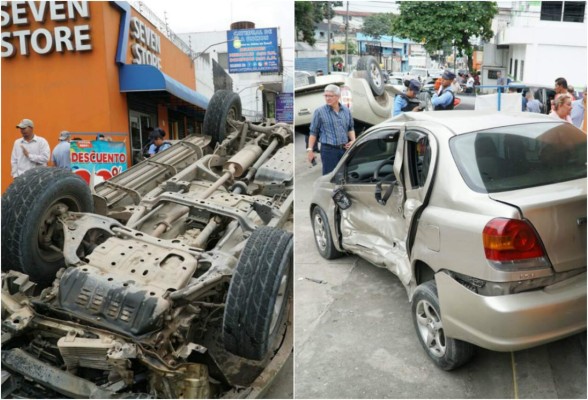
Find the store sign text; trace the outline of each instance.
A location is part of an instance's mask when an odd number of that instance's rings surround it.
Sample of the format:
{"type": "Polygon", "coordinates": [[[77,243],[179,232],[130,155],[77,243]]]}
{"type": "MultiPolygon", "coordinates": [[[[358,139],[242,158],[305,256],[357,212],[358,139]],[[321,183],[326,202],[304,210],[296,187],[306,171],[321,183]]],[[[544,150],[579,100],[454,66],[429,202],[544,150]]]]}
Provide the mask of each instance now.
{"type": "Polygon", "coordinates": [[[1,39],[1,57],[11,57],[17,54],[28,56],[31,50],[38,54],[48,54],[54,52],[79,52],[92,50],[90,28],[89,24],[78,24],[74,26],[56,26],[49,29],[41,27],[34,29],[20,29],[8,31],[7,28],[14,26],[24,28],[31,25],[32,20],[43,25],[47,19],[58,23],[70,20],[77,21],[81,18],[90,19],[89,4],[85,1],[71,1],[67,2],[59,1],[2,1],[0,11],[0,23],[2,28],[1,39]]]}
{"type": "Polygon", "coordinates": [[[161,70],[161,57],[159,57],[161,50],[161,43],[160,36],[158,35],[137,17],[132,17],[130,23],[130,35],[136,42],[131,45],[131,50],[133,58],[132,63],[135,64],[145,64],[154,66],[161,70]]]}

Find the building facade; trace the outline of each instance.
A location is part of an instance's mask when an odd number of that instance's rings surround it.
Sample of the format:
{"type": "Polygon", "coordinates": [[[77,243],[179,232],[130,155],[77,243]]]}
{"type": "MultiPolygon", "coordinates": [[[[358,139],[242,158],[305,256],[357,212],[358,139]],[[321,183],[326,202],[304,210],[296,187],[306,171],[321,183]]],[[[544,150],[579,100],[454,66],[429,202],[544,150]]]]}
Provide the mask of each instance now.
{"type": "MultiPolygon", "coordinates": [[[[499,13],[493,22],[494,40],[484,46],[484,70],[496,69],[505,72],[515,81],[552,86],[557,77],[563,77],[577,88],[583,87],[586,83],[588,61],[587,56],[587,24],[586,1],[527,1],[523,2],[500,2],[499,13]]],[[[487,80],[485,84],[492,84],[491,80],[487,80]]]]}
{"type": "Polygon", "coordinates": [[[197,91],[195,69],[189,49],[178,45],[127,2],[101,2],[72,1],[68,2],[3,2],[1,7],[2,17],[2,151],[2,193],[12,181],[10,162],[13,142],[22,136],[15,126],[23,118],[33,119],[35,126],[35,134],[46,138],[53,149],[58,142],[59,131],[66,130],[72,132],[72,136],[92,141],[100,133],[113,140],[126,143],[129,166],[138,160],[143,147],[147,142],[149,128],[156,126],[163,128],[170,139],[179,139],[191,133],[200,131],[208,99],[197,91]]]}

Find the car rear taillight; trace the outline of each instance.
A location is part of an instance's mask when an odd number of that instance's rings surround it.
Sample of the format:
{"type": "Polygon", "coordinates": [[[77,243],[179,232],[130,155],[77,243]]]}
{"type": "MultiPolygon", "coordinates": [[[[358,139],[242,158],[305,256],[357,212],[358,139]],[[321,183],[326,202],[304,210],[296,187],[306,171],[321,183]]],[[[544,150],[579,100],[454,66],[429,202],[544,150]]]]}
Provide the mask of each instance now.
{"type": "Polygon", "coordinates": [[[343,105],[344,105],[352,111],[352,107],[353,103],[352,98],[352,94],[350,88],[347,86],[341,86],[341,101],[343,105]]]}
{"type": "Polygon", "coordinates": [[[545,256],[541,242],[534,229],[530,224],[522,220],[518,220],[501,218],[497,218],[490,221],[485,227],[483,231],[483,241],[486,258],[489,260],[498,262],[513,261],[544,257],[545,256]]]}

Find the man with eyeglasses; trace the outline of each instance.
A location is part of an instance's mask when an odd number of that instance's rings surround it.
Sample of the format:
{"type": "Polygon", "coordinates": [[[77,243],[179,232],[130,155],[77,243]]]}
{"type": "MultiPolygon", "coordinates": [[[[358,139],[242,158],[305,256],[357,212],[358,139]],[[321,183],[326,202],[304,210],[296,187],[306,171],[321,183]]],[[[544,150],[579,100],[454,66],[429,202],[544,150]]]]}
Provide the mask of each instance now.
{"type": "Polygon", "coordinates": [[[344,154],[347,149],[352,145],[355,140],[354,122],[350,110],[339,101],[340,97],[340,88],[336,85],[330,84],[324,89],[324,93],[326,104],[315,110],[310,127],[310,133],[307,151],[308,157],[308,161],[312,163],[315,158],[313,148],[317,140],[321,143],[320,150],[322,164],[322,174],[325,175],[333,171],[337,164],[344,154]]]}

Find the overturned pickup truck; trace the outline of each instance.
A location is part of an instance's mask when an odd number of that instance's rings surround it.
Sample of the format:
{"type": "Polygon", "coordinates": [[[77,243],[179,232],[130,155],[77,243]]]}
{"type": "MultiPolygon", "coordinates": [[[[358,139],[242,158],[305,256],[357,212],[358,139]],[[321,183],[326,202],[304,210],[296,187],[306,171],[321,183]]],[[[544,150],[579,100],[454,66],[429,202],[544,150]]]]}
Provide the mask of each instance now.
{"type": "Polygon", "coordinates": [[[55,168],[36,168],[15,179],[2,198],[2,398],[242,398],[259,396],[292,352],[291,311],[293,238],[292,233],[293,175],[292,126],[281,124],[255,124],[242,120],[239,95],[229,91],[218,91],[211,100],[203,124],[204,135],[187,137],[167,150],[96,186],[94,194],[77,175],[55,168]]]}

